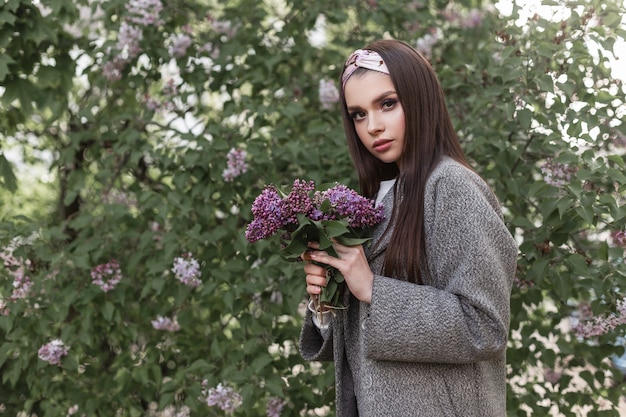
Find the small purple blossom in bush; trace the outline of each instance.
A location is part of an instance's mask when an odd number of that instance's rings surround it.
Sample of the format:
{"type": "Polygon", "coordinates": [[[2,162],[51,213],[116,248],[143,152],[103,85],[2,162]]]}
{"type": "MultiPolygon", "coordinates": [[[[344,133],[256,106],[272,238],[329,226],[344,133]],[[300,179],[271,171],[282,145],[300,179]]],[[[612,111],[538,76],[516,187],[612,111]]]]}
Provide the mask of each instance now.
{"type": "Polygon", "coordinates": [[[190,253],[187,253],[182,256],[174,259],[174,264],[172,270],[179,281],[188,286],[193,287],[198,287],[202,282],[199,278],[201,275],[200,267],[198,261],[194,259],[190,253]]]}
{"type": "Polygon", "coordinates": [[[340,100],[339,92],[335,84],[332,80],[321,79],[319,83],[319,99],[322,105],[322,109],[331,109],[335,103],[336,103],[340,100]]]}
{"type": "Polygon", "coordinates": [[[171,319],[171,318],[161,316],[157,316],[156,320],[152,320],[151,323],[154,329],[159,330],[163,330],[171,332],[175,332],[180,330],[180,326],[176,318],[171,319]]]}
{"type": "Polygon", "coordinates": [[[182,57],[186,54],[187,50],[192,43],[191,38],[186,34],[181,33],[172,36],[169,40],[170,44],[168,48],[168,52],[172,58],[178,58],[182,57]]]}
{"type": "Polygon", "coordinates": [[[565,185],[569,184],[572,177],[577,171],[575,167],[571,167],[567,164],[560,163],[554,162],[553,158],[548,158],[544,164],[541,167],[542,174],[544,175],[544,181],[548,184],[552,185],[556,187],[561,187],[565,185]]]}
{"type": "Polygon", "coordinates": [[[92,283],[99,286],[105,293],[113,289],[122,279],[122,272],[118,263],[114,258],[110,262],[96,266],[91,271],[92,283]]]}
{"type": "Polygon", "coordinates": [[[163,3],[159,0],[130,0],[125,7],[130,15],[129,20],[134,23],[143,26],[151,26],[149,25],[158,26],[164,22],[160,18],[160,14],[163,9],[163,3]]]}
{"type": "Polygon", "coordinates": [[[13,273],[14,277],[13,286],[13,290],[10,298],[13,300],[27,298],[33,285],[33,284],[29,277],[24,274],[23,267],[13,273]]]}
{"type": "Polygon", "coordinates": [[[280,398],[272,397],[267,402],[266,407],[267,417],[280,417],[282,410],[286,404],[286,402],[280,398]]]}
{"type": "Polygon", "coordinates": [[[226,412],[226,414],[232,414],[242,403],[242,396],[231,387],[227,387],[220,383],[215,388],[211,388],[206,391],[206,401],[208,406],[215,406],[226,412]]]}
{"type": "Polygon", "coordinates": [[[622,230],[618,231],[614,231],[611,235],[614,244],[620,247],[625,247],[626,249],[626,231],[622,230]]]}
{"type": "Polygon", "coordinates": [[[42,360],[47,362],[53,365],[58,365],[61,363],[61,359],[68,354],[68,348],[61,339],[54,339],[48,343],[41,346],[38,352],[38,357],[42,360]]]}
{"type": "Polygon", "coordinates": [[[246,162],[247,154],[246,150],[231,148],[227,155],[227,168],[223,172],[223,177],[225,181],[230,182],[236,177],[241,175],[248,171],[248,166],[246,162]]]}
{"type": "Polygon", "coordinates": [[[603,316],[589,317],[590,312],[582,311],[583,320],[577,322],[572,329],[576,335],[578,337],[586,339],[603,335],[626,323],[626,299],[622,299],[617,302],[616,313],[603,316]]]}

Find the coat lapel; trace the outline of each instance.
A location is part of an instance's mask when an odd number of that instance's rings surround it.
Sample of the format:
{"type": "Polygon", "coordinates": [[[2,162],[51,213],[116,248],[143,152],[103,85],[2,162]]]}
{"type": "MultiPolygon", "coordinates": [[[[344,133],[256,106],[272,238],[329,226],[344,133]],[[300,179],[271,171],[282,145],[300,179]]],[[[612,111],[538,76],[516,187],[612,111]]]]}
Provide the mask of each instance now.
{"type": "Polygon", "coordinates": [[[390,222],[393,209],[395,190],[395,185],[387,193],[383,198],[381,202],[384,208],[385,218],[382,222],[373,228],[372,233],[372,239],[369,245],[365,248],[365,252],[368,259],[371,262],[385,251],[389,243],[391,233],[391,230],[387,231],[388,226],[390,222]]]}

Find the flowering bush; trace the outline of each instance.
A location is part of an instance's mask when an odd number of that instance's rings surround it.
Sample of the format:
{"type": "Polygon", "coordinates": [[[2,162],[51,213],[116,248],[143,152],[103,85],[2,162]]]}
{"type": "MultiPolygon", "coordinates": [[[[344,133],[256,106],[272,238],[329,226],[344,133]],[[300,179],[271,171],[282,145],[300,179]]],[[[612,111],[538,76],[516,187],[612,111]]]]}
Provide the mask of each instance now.
{"type": "MultiPolygon", "coordinates": [[[[283,244],[282,248],[286,257],[292,260],[299,259],[303,252],[307,250],[309,242],[319,242],[319,248],[337,256],[332,244],[334,240],[344,245],[351,246],[365,243],[370,239],[367,234],[369,228],[378,224],[384,219],[384,209],[382,205],[375,206],[374,201],[361,196],[355,191],[342,184],[336,184],[329,188],[316,189],[313,181],[303,181],[296,178],[289,194],[273,185],[266,186],[258,197],[253,202],[251,211],[254,217],[247,227],[246,234],[248,241],[253,242],[270,237],[280,232],[280,239],[283,244]]],[[[339,271],[335,270],[328,274],[329,279],[319,300],[321,304],[339,308],[344,281],[343,277],[339,271]]]]}

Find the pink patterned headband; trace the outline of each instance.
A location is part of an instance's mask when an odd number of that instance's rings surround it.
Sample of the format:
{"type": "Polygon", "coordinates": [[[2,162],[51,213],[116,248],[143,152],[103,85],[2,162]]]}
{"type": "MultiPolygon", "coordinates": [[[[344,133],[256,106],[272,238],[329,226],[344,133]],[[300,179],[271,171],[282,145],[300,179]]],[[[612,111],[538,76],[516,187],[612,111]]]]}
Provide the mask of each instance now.
{"type": "Polygon", "coordinates": [[[345,88],[345,84],[354,72],[359,67],[381,72],[389,75],[389,70],[382,58],[377,52],[369,50],[362,50],[360,49],[353,52],[346,61],[345,67],[342,78],[342,88],[345,88]]]}

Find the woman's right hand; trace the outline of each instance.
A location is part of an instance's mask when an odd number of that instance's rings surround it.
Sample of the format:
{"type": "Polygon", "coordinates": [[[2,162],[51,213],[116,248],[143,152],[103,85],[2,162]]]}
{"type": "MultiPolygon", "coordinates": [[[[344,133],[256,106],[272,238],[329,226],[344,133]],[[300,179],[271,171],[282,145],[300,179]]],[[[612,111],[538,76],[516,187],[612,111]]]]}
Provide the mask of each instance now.
{"type": "Polygon", "coordinates": [[[312,263],[308,251],[302,255],[302,259],[307,262],[304,266],[304,271],[306,275],[306,281],[307,285],[306,289],[307,293],[311,296],[316,296],[320,294],[322,290],[327,284],[326,272],[326,268],[322,266],[312,263]]]}

